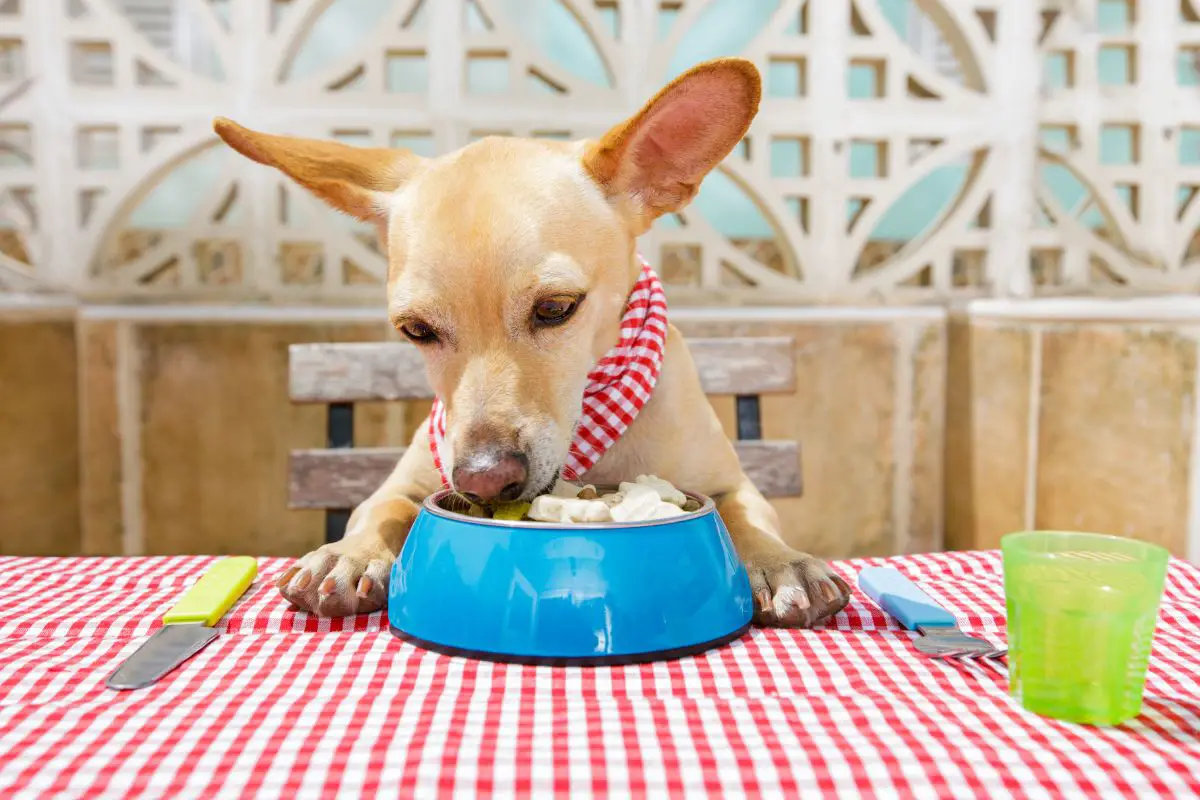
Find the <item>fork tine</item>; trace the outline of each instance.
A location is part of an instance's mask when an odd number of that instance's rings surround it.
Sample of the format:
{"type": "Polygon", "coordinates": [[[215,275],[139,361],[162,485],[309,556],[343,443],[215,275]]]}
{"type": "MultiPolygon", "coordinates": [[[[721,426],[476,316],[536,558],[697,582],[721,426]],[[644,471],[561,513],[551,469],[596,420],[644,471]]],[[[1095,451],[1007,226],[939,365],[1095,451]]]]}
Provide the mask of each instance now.
{"type": "Polygon", "coordinates": [[[990,647],[989,649],[976,650],[959,648],[948,648],[944,651],[935,654],[931,653],[930,657],[942,659],[954,659],[966,661],[974,661],[979,660],[990,661],[1004,657],[1007,653],[1007,648],[990,647]]]}
{"type": "Polygon", "coordinates": [[[931,656],[940,659],[961,659],[967,652],[960,649],[953,649],[931,656]]]}
{"type": "Polygon", "coordinates": [[[993,647],[989,649],[976,651],[971,654],[971,657],[975,658],[992,659],[1000,657],[1004,655],[1006,651],[998,648],[993,647]]]}

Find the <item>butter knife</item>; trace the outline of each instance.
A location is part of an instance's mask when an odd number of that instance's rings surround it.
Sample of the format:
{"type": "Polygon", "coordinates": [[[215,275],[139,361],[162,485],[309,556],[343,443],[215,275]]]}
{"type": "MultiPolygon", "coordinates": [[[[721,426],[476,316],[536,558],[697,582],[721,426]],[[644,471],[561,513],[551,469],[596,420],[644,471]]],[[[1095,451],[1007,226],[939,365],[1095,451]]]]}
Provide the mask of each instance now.
{"type": "Polygon", "coordinates": [[[151,685],[197,653],[217,636],[216,624],[252,583],[257,573],[257,562],[253,557],[240,556],[217,560],[162,618],[163,626],[122,663],[105,681],[110,689],[125,690],[144,688],[151,685]]]}

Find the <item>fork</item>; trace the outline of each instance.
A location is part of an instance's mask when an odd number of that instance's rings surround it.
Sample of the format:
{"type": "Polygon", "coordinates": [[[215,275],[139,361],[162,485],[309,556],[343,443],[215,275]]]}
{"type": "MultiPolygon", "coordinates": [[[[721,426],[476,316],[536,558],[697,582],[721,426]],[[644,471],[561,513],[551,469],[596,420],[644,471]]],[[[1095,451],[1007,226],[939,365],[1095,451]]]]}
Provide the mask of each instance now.
{"type": "Polygon", "coordinates": [[[868,567],[858,573],[858,583],[861,589],[887,613],[896,619],[907,629],[918,633],[913,646],[922,654],[932,658],[945,659],[980,659],[982,663],[996,670],[1001,670],[995,662],[1006,655],[1007,649],[997,647],[987,640],[965,633],[959,629],[956,618],[898,570],[888,567],[868,567]]]}

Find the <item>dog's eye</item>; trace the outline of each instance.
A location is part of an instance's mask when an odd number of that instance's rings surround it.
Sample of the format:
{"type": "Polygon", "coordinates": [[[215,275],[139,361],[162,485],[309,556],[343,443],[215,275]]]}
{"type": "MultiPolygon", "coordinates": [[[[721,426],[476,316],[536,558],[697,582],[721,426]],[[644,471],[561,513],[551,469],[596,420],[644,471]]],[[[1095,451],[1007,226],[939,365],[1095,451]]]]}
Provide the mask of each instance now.
{"type": "Polygon", "coordinates": [[[564,295],[544,299],[538,302],[534,309],[534,322],[536,326],[547,327],[562,324],[570,318],[578,307],[580,301],[578,297],[564,295]]]}
{"type": "Polygon", "coordinates": [[[437,334],[428,324],[418,321],[405,323],[400,326],[400,332],[411,341],[418,344],[434,343],[437,339],[437,334]]]}

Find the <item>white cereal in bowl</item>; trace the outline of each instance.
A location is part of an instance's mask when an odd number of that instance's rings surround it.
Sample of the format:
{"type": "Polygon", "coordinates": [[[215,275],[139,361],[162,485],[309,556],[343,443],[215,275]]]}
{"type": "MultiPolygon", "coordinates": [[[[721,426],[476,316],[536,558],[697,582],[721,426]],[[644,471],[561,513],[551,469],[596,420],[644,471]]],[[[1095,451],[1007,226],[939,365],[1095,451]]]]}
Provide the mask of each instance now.
{"type": "Polygon", "coordinates": [[[548,493],[535,497],[525,515],[528,519],[550,523],[587,523],[606,522],[629,523],[663,519],[684,515],[696,510],[695,504],[681,491],[667,481],[652,475],[640,475],[632,482],[622,482],[615,492],[600,493],[591,485],[580,486],[560,479],[548,493]]]}

